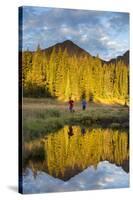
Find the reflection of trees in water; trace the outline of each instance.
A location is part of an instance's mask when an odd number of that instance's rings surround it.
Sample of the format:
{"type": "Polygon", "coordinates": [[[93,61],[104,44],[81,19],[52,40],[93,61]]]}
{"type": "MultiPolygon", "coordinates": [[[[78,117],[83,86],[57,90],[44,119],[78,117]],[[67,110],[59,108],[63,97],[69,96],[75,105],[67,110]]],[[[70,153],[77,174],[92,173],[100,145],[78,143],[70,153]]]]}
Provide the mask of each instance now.
{"type": "Polygon", "coordinates": [[[56,133],[48,135],[46,139],[45,138],[34,142],[25,143],[25,153],[26,157],[29,153],[29,156],[25,165],[29,167],[34,171],[44,171],[48,173],[53,176],[61,178],[66,180],[88,167],[92,165],[96,168],[98,163],[101,161],[107,160],[112,163],[114,163],[119,166],[122,166],[125,171],[128,171],[128,159],[129,155],[128,146],[128,136],[126,132],[119,132],[118,130],[104,129],[91,129],[93,130],[82,129],[76,126],[70,127],[72,126],[66,126],[56,133]],[[38,153],[34,153],[38,150],[43,152],[39,159],[35,159],[38,153]],[[127,164],[125,167],[125,163],[127,164]]]}

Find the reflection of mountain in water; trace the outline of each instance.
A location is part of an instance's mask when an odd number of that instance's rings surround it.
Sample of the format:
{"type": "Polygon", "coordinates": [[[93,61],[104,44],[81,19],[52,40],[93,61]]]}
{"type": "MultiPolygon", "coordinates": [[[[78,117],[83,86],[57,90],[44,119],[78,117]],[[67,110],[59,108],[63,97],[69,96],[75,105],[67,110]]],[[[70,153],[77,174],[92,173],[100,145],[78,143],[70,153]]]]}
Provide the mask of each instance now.
{"type": "Polygon", "coordinates": [[[120,166],[127,172],[129,171],[128,166],[129,165],[128,161],[129,157],[128,142],[128,136],[126,132],[120,132],[116,130],[106,129],[98,129],[86,130],[88,129],[83,130],[77,126],[71,127],[66,126],[56,133],[51,134],[39,140],[29,142],[24,144],[24,168],[31,168],[35,175],[37,171],[43,171],[49,174],[54,177],[67,181],[68,180],[85,169],[89,166],[94,166],[96,169],[98,164],[101,161],[107,160],[111,163],[115,163],[116,165],[120,166]]]}

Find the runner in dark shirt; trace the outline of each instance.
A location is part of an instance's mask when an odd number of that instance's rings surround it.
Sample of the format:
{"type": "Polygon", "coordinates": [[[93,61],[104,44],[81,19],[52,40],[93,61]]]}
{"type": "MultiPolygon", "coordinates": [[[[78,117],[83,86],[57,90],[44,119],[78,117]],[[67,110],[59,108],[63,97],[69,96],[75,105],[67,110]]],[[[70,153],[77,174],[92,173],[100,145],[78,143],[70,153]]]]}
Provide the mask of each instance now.
{"type": "Polygon", "coordinates": [[[83,99],[82,102],[82,109],[85,110],[86,108],[87,103],[85,99],[83,99]]]}

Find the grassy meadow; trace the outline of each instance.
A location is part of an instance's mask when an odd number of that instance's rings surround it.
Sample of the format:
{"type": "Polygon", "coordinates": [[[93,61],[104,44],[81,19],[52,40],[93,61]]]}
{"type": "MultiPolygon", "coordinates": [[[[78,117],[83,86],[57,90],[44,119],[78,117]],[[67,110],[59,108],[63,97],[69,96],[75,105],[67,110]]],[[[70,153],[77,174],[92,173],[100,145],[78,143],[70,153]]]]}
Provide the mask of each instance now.
{"type": "Polygon", "coordinates": [[[75,112],[71,113],[70,112],[68,108],[68,103],[49,98],[41,98],[37,99],[33,98],[24,98],[23,101],[23,134],[24,140],[30,140],[52,132],[56,131],[61,128],[65,125],[77,125],[89,127],[103,127],[119,129],[123,129],[128,128],[129,124],[129,116],[128,107],[123,105],[115,104],[110,105],[98,103],[91,103],[87,104],[87,109],[84,111],[82,111],[81,102],[75,102],[74,108],[75,112]]]}

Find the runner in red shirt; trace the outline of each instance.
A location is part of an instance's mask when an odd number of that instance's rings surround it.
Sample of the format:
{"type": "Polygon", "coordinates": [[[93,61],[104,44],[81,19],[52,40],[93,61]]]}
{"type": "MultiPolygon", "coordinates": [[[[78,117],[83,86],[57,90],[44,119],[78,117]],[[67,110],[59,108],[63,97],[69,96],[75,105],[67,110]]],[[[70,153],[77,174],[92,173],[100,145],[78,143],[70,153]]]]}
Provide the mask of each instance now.
{"type": "Polygon", "coordinates": [[[69,103],[68,101],[69,105],[69,109],[71,113],[72,112],[75,111],[73,109],[74,105],[74,101],[70,98],[69,99],[69,103]]]}

